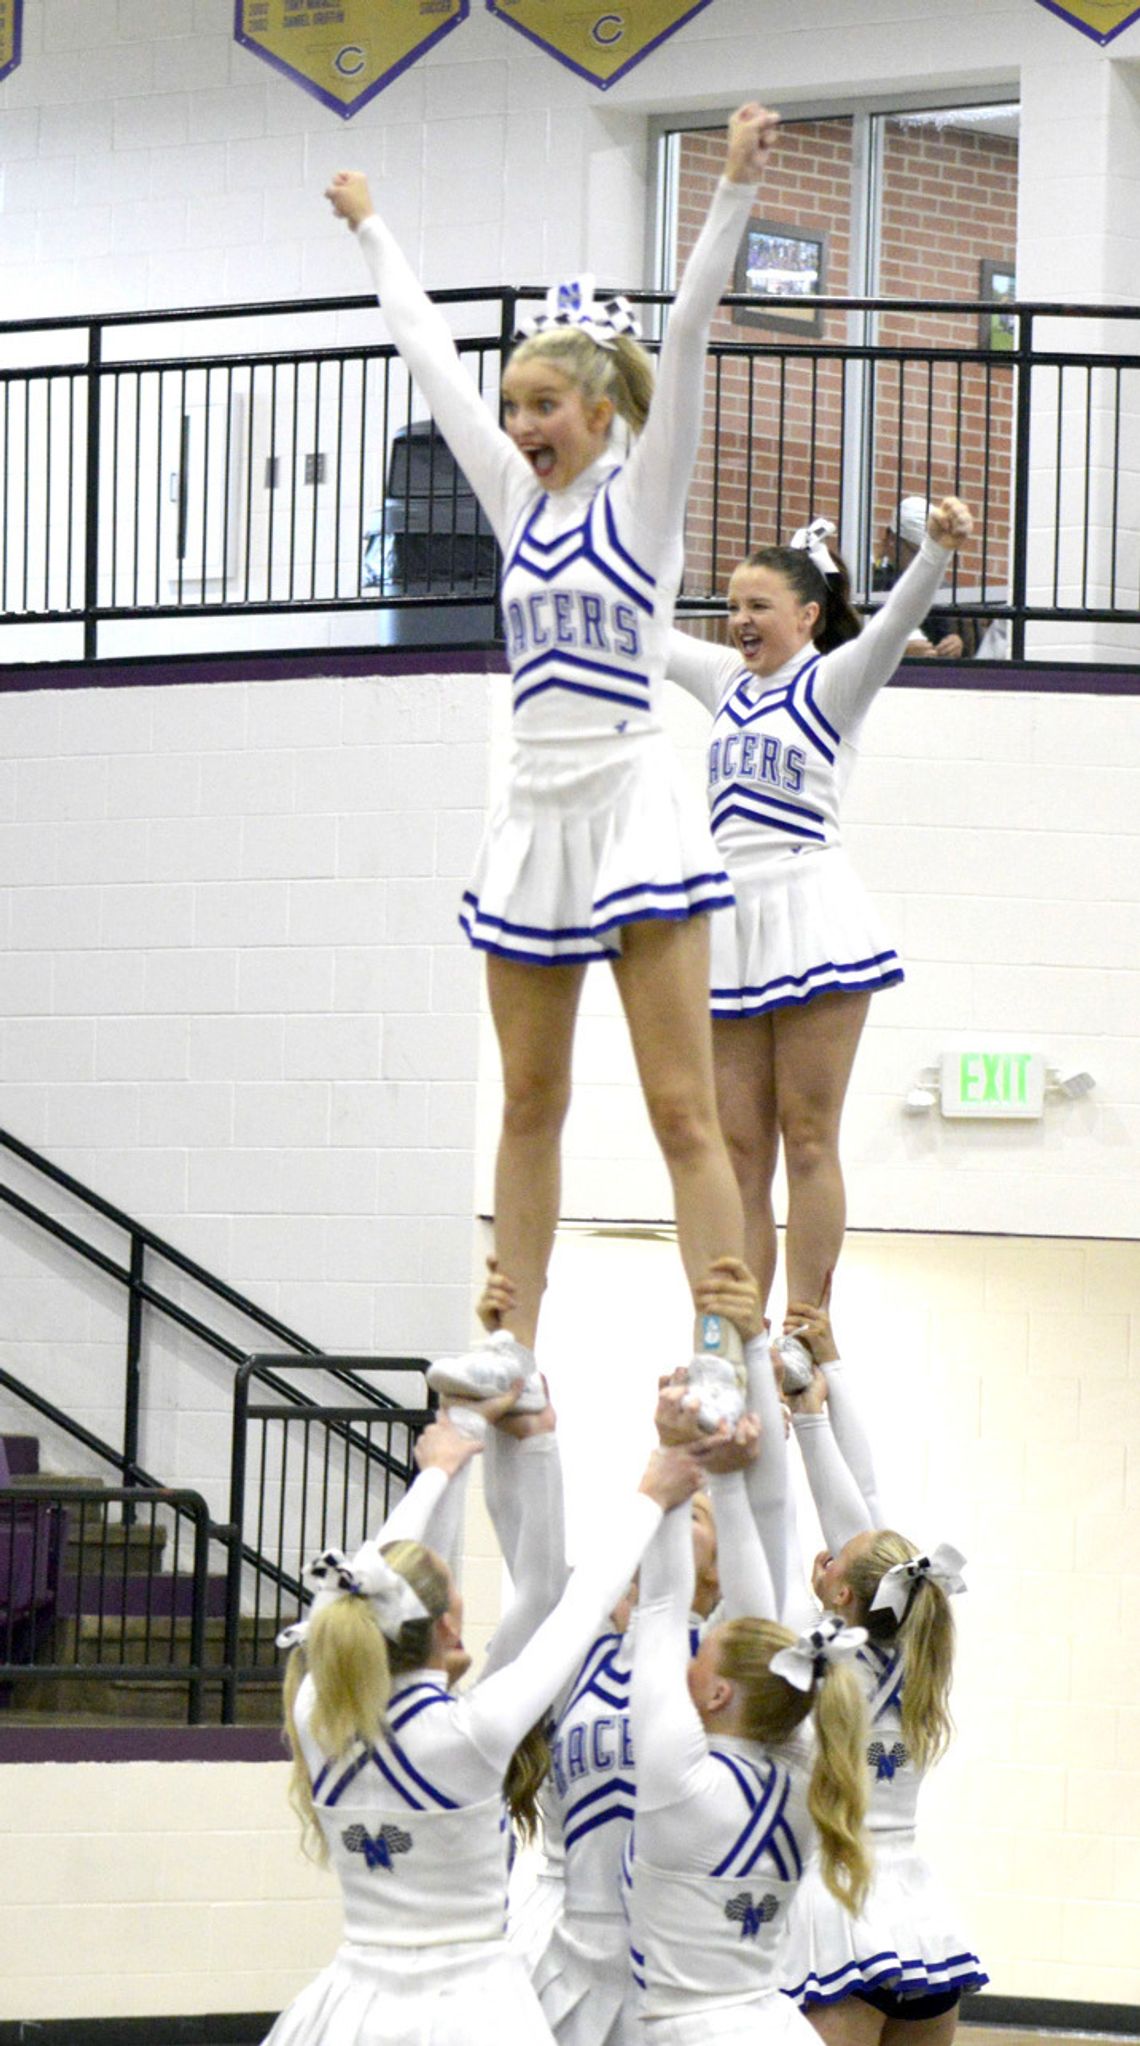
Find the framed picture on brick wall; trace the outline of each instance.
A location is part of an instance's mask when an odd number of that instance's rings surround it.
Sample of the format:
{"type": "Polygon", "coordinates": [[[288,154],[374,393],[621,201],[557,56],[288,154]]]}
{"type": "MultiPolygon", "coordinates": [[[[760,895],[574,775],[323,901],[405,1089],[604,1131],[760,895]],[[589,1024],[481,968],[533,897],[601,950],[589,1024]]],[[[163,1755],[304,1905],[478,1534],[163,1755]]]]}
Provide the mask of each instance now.
{"type": "Polygon", "coordinates": [[[994,301],[979,315],[979,348],[1011,352],[1015,344],[1016,314],[1006,309],[1004,302],[1016,300],[1016,268],[1014,260],[983,259],[980,264],[979,298],[985,301],[994,301]]]}
{"type": "Polygon", "coordinates": [[[824,287],[828,238],[825,232],[789,224],[753,219],[748,224],[736,259],[733,290],[751,302],[731,308],[734,323],[794,330],[803,337],[822,333],[823,308],[796,301],[820,295],[824,287]]]}

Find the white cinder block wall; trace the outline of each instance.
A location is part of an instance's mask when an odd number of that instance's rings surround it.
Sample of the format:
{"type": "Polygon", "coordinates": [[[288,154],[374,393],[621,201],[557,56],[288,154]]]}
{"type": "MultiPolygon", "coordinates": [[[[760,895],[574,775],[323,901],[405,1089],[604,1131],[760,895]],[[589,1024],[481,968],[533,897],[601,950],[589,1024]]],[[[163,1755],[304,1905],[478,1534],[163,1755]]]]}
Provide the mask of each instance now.
{"type": "MultiPolygon", "coordinates": [[[[399,1348],[457,1339],[468,1322],[472,1208],[485,1204],[495,1062],[476,1042],[477,977],[451,922],[485,802],[493,686],[472,676],[0,696],[0,1115],[320,1341],[399,1348]]],[[[1104,51],[1030,1],[718,0],[604,98],[481,10],[355,119],[350,129],[233,43],[229,0],[27,0],[23,65],[0,86],[0,318],[356,291],[362,273],[318,195],[337,162],[367,164],[394,225],[431,286],[533,281],[588,262],[606,277],[649,282],[647,116],[726,105],[755,90],[785,105],[845,93],[1021,86],[1024,177],[1018,271],[1041,295],[1140,297],[1140,215],[1120,200],[1135,178],[1137,26],[1104,51]]],[[[855,1219],[881,1228],[1135,1235],[1128,1174],[1136,1136],[1134,719],[1127,700],[933,696],[899,689],[880,703],[849,809],[852,844],[908,958],[909,987],[881,999],[859,1063],[846,1135],[855,1219]],[[1093,1066],[1099,1093],[1030,1130],[978,1134],[901,1121],[898,1096],[948,1031],[985,1028],[1093,1066]]],[[[954,1240],[908,1266],[899,1246],[852,1247],[845,1308],[856,1349],[870,1350],[885,1290],[902,1290],[900,1404],[923,1373],[919,1426],[962,1452],[969,1533],[983,1572],[963,1650],[963,1741],[932,1804],[937,1846],[992,1937],[996,1988],[1023,1994],[1134,1998],[1136,1940],[1135,1685],[1118,1642],[1135,1639],[1135,1584],[1125,1569],[1137,1502],[1135,1272],[1123,1249],[1000,1245],[954,1240]]],[[[249,1768],[244,1793],[222,1769],[148,1782],[122,1771],[5,1771],[2,1893],[17,1949],[4,1957],[4,2017],[272,2006],[329,1950],[334,1916],[294,1857],[279,1770],[249,1768]],[[22,1963],[29,1939],[48,1942],[57,1966],[33,1985],[22,1963]],[[80,1939],[73,1898],[99,1889],[104,1907],[80,1939]],[[171,1839],[136,1852],[158,1809],[171,1839]]],[[[109,1428],[120,1396],[121,1322],[107,1288],[50,1289],[10,1217],[0,1238],[5,1334],[21,1363],[109,1428]]],[[[603,979],[592,985],[566,1184],[570,1211],[659,1216],[666,1206],[603,979]]],[[[154,1460],[217,1496],[222,1465],[221,1377],[179,1345],[159,1354],[154,1460]]],[[[677,732],[699,773],[700,733],[677,712],[677,732]]]]}

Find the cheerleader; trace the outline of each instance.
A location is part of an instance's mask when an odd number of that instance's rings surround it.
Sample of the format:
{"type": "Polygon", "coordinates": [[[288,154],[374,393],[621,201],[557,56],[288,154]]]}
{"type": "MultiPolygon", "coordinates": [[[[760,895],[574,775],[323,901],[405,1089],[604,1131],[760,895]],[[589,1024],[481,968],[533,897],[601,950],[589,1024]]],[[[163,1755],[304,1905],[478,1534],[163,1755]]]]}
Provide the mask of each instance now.
{"type": "Polygon", "coordinates": [[[961,1555],[947,1545],[921,1556],[911,1541],[874,1523],[866,1498],[876,1500],[873,1460],[824,1309],[799,1308],[805,1340],[822,1365],[797,1403],[794,1426],[828,1546],[816,1559],[812,1585],[826,1612],[867,1631],[855,1665],[871,1719],[866,1757],[874,1873],[865,1902],[854,1917],[837,1908],[816,1870],[810,1870],[792,1911],[784,1983],[830,2046],[877,2046],[904,2022],[909,2046],[949,2046],[956,2027],[960,1997],[988,1981],[932,1871],[916,1850],[916,1807],[923,1777],[947,1746],[954,1629],[949,1597],[963,1590],[961,1555]]]}
{"type": "MultiPolygon", "coordinates": [[[[795,536],[799,545],[760,548],[732,573],[727,598],[731,649],[718,649],[675,631],[670,640],[668,675],[703,702],[714,718],[708,776],[711,823],[737,899],[713,918],[711,996],[716,1087],[721,1119],[743,1197],[746,1257],[767,1300],[778,1258],[771,1189],[782,1140],[788,1189],[786,1252],[788,1298],[819,1302],[842,1245],[846,1204],[837,1143],[843,1102],[872,992],[901,981],[903,973],[842,847],[839,811],[865,715],[898,665],[915,624],[926,612],[951,554],[971,533],[971,514],[955,497],[930,512],[923,547],[864,629],[842,595],[823,520],[795,536]]],[[[805,1384],[811,1360],[789,1347],[805,1384]]]]}
{"type": "Polygon", "coordinates": [[[791,1899],[816,1835],[826,1882],[843,1907],[861,1904],[869,1869],[860,1831],[864,1802],[861,1768],[866,1716],[848,1662],[860,1637],[828,1619],[800,1641],[768,1617],[739,1618],[709,1629],[691,1661],[686,1623],[693,1573],[684,1509],[656,1534],[643,1564],[630,1706],[639,1767],[636,1812],[627,1870],[631,1947],[645,2046],[710,2046],[710,2042],[806,2040],[807,2028],[795,2005],[781,1993],[780,1958],[791,1899]]]}
{"type": "MultiPolygon", "coordinates": [[[[750,104],[730,122],[724,173],[678,292],[662,348],[652,409],[652,372],[625,301],[594,302],[592,279],[575,279],[552,292],[545,312],[529,321],[502,377],[503,431],[460,364],[447,326],[420,288],[358,173],[338,173],[326,196],[357,234],[393,338],[504,549],[503,611],[513,683],[513,754],[508,794],[492,820],[459,918],[472,944],[486,952],[489,1002],[501,1053],[505,1101],[495,1186],[496,1251],[519,1289],[509,1320],[481,1351],[436,1367],[437,1389],[477,1397],[500,1389],[523,1368],[536,1401],[532,1347],[560,1203],[560,1133],[569,1102],[573,1032],[587,962],[610,961],[628,1021],[647,1108],[671,1176],[681,1254],[691,1282],[716,1255],[743,1249],[741,1203],[717,1118],[707,1017],[708,913],[733,899],[704,821],[691,806],[661,723],[659,704],[669,626],[683,565],[683,508],[700,432],[705,341],[778,123],[771,112],[750,104]],[[624,461],[611,431],[619,417],[637,438],[624,461]]],[[[708,1376],[732,1387],[734,1419],[742,1409],[736,1372],[722,1369],[708,1376]]],[[[723,1331],[714,1331],[699,1347],[732,1347],[723,1331]]]]}
{"type": "Polygon", "coordinates": [[[686,1451],[656,1452],[633,1499],[606,1523],[604,1543],[574,1571],[556,1608],[516,1658],[460,1697],[447,1691],[447,1657],[462,1638],[462,1600],[446,1565],[417,1542],[366,1543],[351,1561],[330,1550],[313,1567],[320,1588],[309,1620],[290,1633],[294,1648],[286,1672],[286,1720],[294,1757],[293,1794],[311,1844],[335,1867],[345,1899],[345,1938],[332,1964],[277,2021],[266,2046],[540,2046],[550,2035],[522,1965],[502,1940],[507,1876],[502,1782],[513,1751],[579,1658],[601,1612],[615,1601],[663,1514],[690,1496],[701,1470],[686,1451]]]}

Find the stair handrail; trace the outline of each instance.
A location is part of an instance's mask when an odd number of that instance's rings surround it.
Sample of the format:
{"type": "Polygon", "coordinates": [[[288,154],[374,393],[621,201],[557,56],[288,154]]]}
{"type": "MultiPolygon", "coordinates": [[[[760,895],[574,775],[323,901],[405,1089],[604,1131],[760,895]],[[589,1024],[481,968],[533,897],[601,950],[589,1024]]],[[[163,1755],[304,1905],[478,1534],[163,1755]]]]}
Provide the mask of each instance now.
{"type": "MultiPolygon", "coordinates": [[[[64,1420],[58,1424],[121,1472],[127,1482],[155,1482],[141,1471],[137,1458],[141,1367],[141,1312],[144,1304],[171,1319],[208,1347],[238,1366],[249,1353],[248,1346],[233,1341],[145,1279],[145,1252],[153,1252],[216,1299],[235,1310],[292,1351],[319,1361],[326,1352],[218,1277],[159,1234],[74,1177],[10,1131],[0,1127],[0,1146],[128,1235],[131,1246],[130,1264],[124,1265],[14,1188],[0,1182],[0,1201],[125,1287],[129,1294],[123,1451],[64,1420]]],[[[385,1394],[341,1368],[331,1366],[331,1375],[375,1407],[386,1410],[394,1404],[385,1394]]],[[[275,1389],[298,1404],[306,1404],[306,1396],[282,1381],[275,1389]]],[[[26,1396],[27,1388],[12,1386],[26,1396]]]]}

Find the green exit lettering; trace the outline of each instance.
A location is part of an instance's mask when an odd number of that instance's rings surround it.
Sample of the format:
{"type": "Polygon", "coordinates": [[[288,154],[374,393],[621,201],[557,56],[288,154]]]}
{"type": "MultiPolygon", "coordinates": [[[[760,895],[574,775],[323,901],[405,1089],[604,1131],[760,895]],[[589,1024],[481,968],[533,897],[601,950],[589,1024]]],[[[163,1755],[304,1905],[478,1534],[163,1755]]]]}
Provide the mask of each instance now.
{"type": "Polygon", "coordinates": [[[963,1101],[983,1104],[1022,1105],[1027,1102],[1027,1079],[1032,1053],[962,1053],[960,1071],[960,1096],[963,1101]]]}

